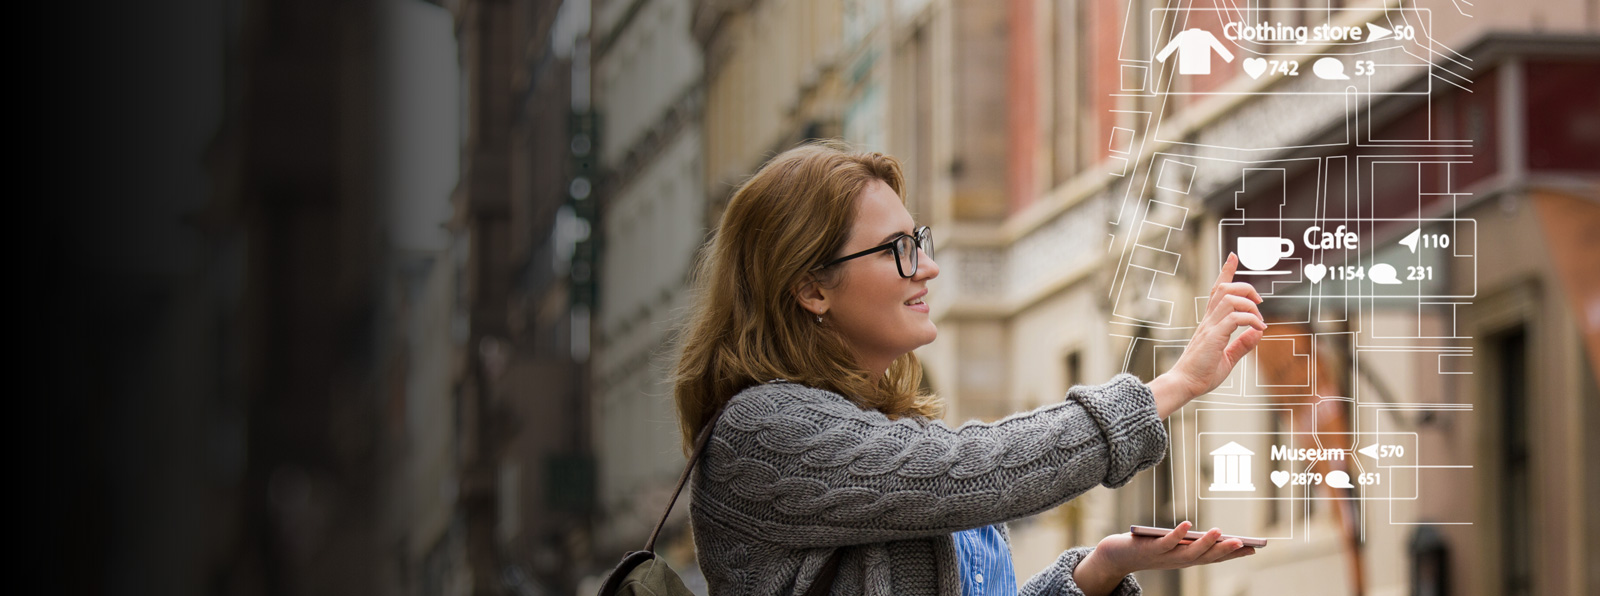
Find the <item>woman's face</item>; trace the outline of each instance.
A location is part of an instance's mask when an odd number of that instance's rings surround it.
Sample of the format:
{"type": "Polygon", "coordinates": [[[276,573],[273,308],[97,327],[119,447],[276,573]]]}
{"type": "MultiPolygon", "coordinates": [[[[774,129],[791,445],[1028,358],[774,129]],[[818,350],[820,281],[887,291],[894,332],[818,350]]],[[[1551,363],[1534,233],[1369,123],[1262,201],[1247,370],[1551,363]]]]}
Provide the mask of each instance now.
{"type": "MultiPolygon", "coordinates": [[[[885,250],[834,265],[836,281],[831,287],[818,289],[826,300],[824,318],[848,340],[867,370],[879,375],[897,358],[935,339],[937,331],[929,316],[928,304],[924,302],[927,282],[938,275],[939,267],[925,252],[917,254],[918,270],[911,278],[901,278],[893,250],[885,250]]],[[[856,219],[844,248],[836,257],[851,254],[887,243],[900,234],[914,234],[914,221],[897,194],[882,180],[873,180],[858,197],[856,219]]]]}

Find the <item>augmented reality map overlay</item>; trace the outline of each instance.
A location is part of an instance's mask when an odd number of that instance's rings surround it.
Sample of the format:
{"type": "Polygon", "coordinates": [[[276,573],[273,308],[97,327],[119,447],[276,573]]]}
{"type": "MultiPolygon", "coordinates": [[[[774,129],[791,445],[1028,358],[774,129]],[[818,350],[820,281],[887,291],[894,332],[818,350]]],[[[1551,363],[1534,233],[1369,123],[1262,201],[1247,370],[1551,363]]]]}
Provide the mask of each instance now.
{"type": "Polygon", "coordinates": [[[1128,178],[1105,248],[1121,258],[1106,297],[1113,303],[1112,333],[1128,342],[1123,368],[1150,375],[1166,370],[1184,348],[1207,297],[1196,296],[1231,251],[1241,258],[1236,280],[1253,284],[1263,297],[1268,334],[1225,385],[1169,418],[1174,445],[1150,496],[1152,525],[1184,520],[1242,535],[1304,541],[1331,527],[1348,541],[1363,540],[1379,526],[1472,524],[1472,519],[1417,521],[1414,503],[1441,477],[1474,474],[1467,456],[1419,443],[1415,422],[1474,416],[1469,403],[1416,402],[1404,387],[1430,382],[1408,369],[1403,384],[1394,382],[1385,363],[1400,354],[1437,360],[1429,376],[1469,375],[1473,348],[1456,321],[1456,313],[1476,296],[1477,226],[1456,211],[1474,174],[1475,144],[1431,125],[1432,117],[1375,132],[1370,111],[1378,97],[1411,96],[1431,115],[1434,87],[1449,84],[1466,91],[1474,70],[1468,58],[1432,40],[1433,11],[1402,2],[1389,8],[1272,10],[1269,18],[1250,2],[1172,2],[1144,12],[1128,10],[1124,32],[1139,30],[1133,19],[1148,19],[1151,39],[1122,38],[1120,95],[1147,98],[1148,111],[1120,111],[1110,135],[1114,175],[1128,178]],[[1218,113],[1223,123],[1168,118],[1178,101],[1248,106],[1218,113]],[[1320,527],[1305,523],[1314,509],[1331,508],[1337,523],[1320,527]],[[1208,210],[1226,213],[1212,225],[1192,216],[1208,210]]]}

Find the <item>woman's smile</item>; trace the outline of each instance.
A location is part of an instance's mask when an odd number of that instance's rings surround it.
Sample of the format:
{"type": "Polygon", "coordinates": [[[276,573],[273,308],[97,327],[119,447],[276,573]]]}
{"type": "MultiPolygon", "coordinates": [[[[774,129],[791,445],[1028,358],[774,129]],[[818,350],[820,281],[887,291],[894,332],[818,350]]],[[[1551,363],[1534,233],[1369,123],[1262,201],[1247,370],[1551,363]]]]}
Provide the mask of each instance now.
{"type": "Polygon", "coordinates": [[[903,303],[913,310],[925,314],[929,313],[929,308],[924,298],[927,293],[927,289],[923,289],[910,299],[903,303]]]}

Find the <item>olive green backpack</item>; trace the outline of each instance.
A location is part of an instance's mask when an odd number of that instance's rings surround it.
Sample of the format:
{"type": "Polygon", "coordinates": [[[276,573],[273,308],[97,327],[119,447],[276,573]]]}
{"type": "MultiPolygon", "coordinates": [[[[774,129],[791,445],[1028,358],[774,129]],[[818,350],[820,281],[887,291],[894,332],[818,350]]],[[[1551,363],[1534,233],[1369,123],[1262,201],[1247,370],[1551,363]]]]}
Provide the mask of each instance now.
{"type": "MultiPolygon", "coordinates": [[[[711,432],[722,413],[720,407],[697,440],[694,452],[690,458],[662,517],[651,533],[644,550],[627,553],[619,564],[608,574],[599,591],[599,596],[694,596],[676,572],[654,552],[655,543],[670,513],[708,442],[711,432]]],[[[835,577],[842,549],[836,549],[819,574],[818,578],[806,592],[806,596],[823,596],[829,591],[835,577]]]]}

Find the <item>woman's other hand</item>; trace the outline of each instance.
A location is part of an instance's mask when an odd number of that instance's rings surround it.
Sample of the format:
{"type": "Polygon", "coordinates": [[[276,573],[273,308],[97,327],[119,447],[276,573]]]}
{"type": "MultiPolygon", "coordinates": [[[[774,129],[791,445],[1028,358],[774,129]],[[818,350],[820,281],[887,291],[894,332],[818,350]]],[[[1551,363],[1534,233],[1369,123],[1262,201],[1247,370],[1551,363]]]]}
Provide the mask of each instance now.
{"type": "Polygon", "coordinates": [[[1173,368],[1150,383],[1160,417],[1165,418],[1191,400],[1212,391],[1226,379],[1239,361],[1259,343],[1266,325],[1257,306],[1263,299],[1249,283],[1231,281],[1238,265],[1238,257],[1230,253],[1210,293],[1204,315],[1190,341],[1173,368]],[[1248,327],[1238,338],[1231,337],[1239,327],[1248,327]]]}
{"type": "Polygon", "coordinates": [[[1191,544],[1181,544],[1191,526],[1190,522],[1182,522],[1164,537],[1136,537],[1128,533],[1109,536],[1102,540],[1093,552],[1079,563],[1073,574],[1074,580],[1087,596],[1110,594],[1120,583],[1123,577],[1136,571],[1160,569],[1176,569],[1225,561],[1254,554],[1256,549],[1244,546],[1238,538],[1220,540],[1221,531],[1213,528],[1191,544]]]}

